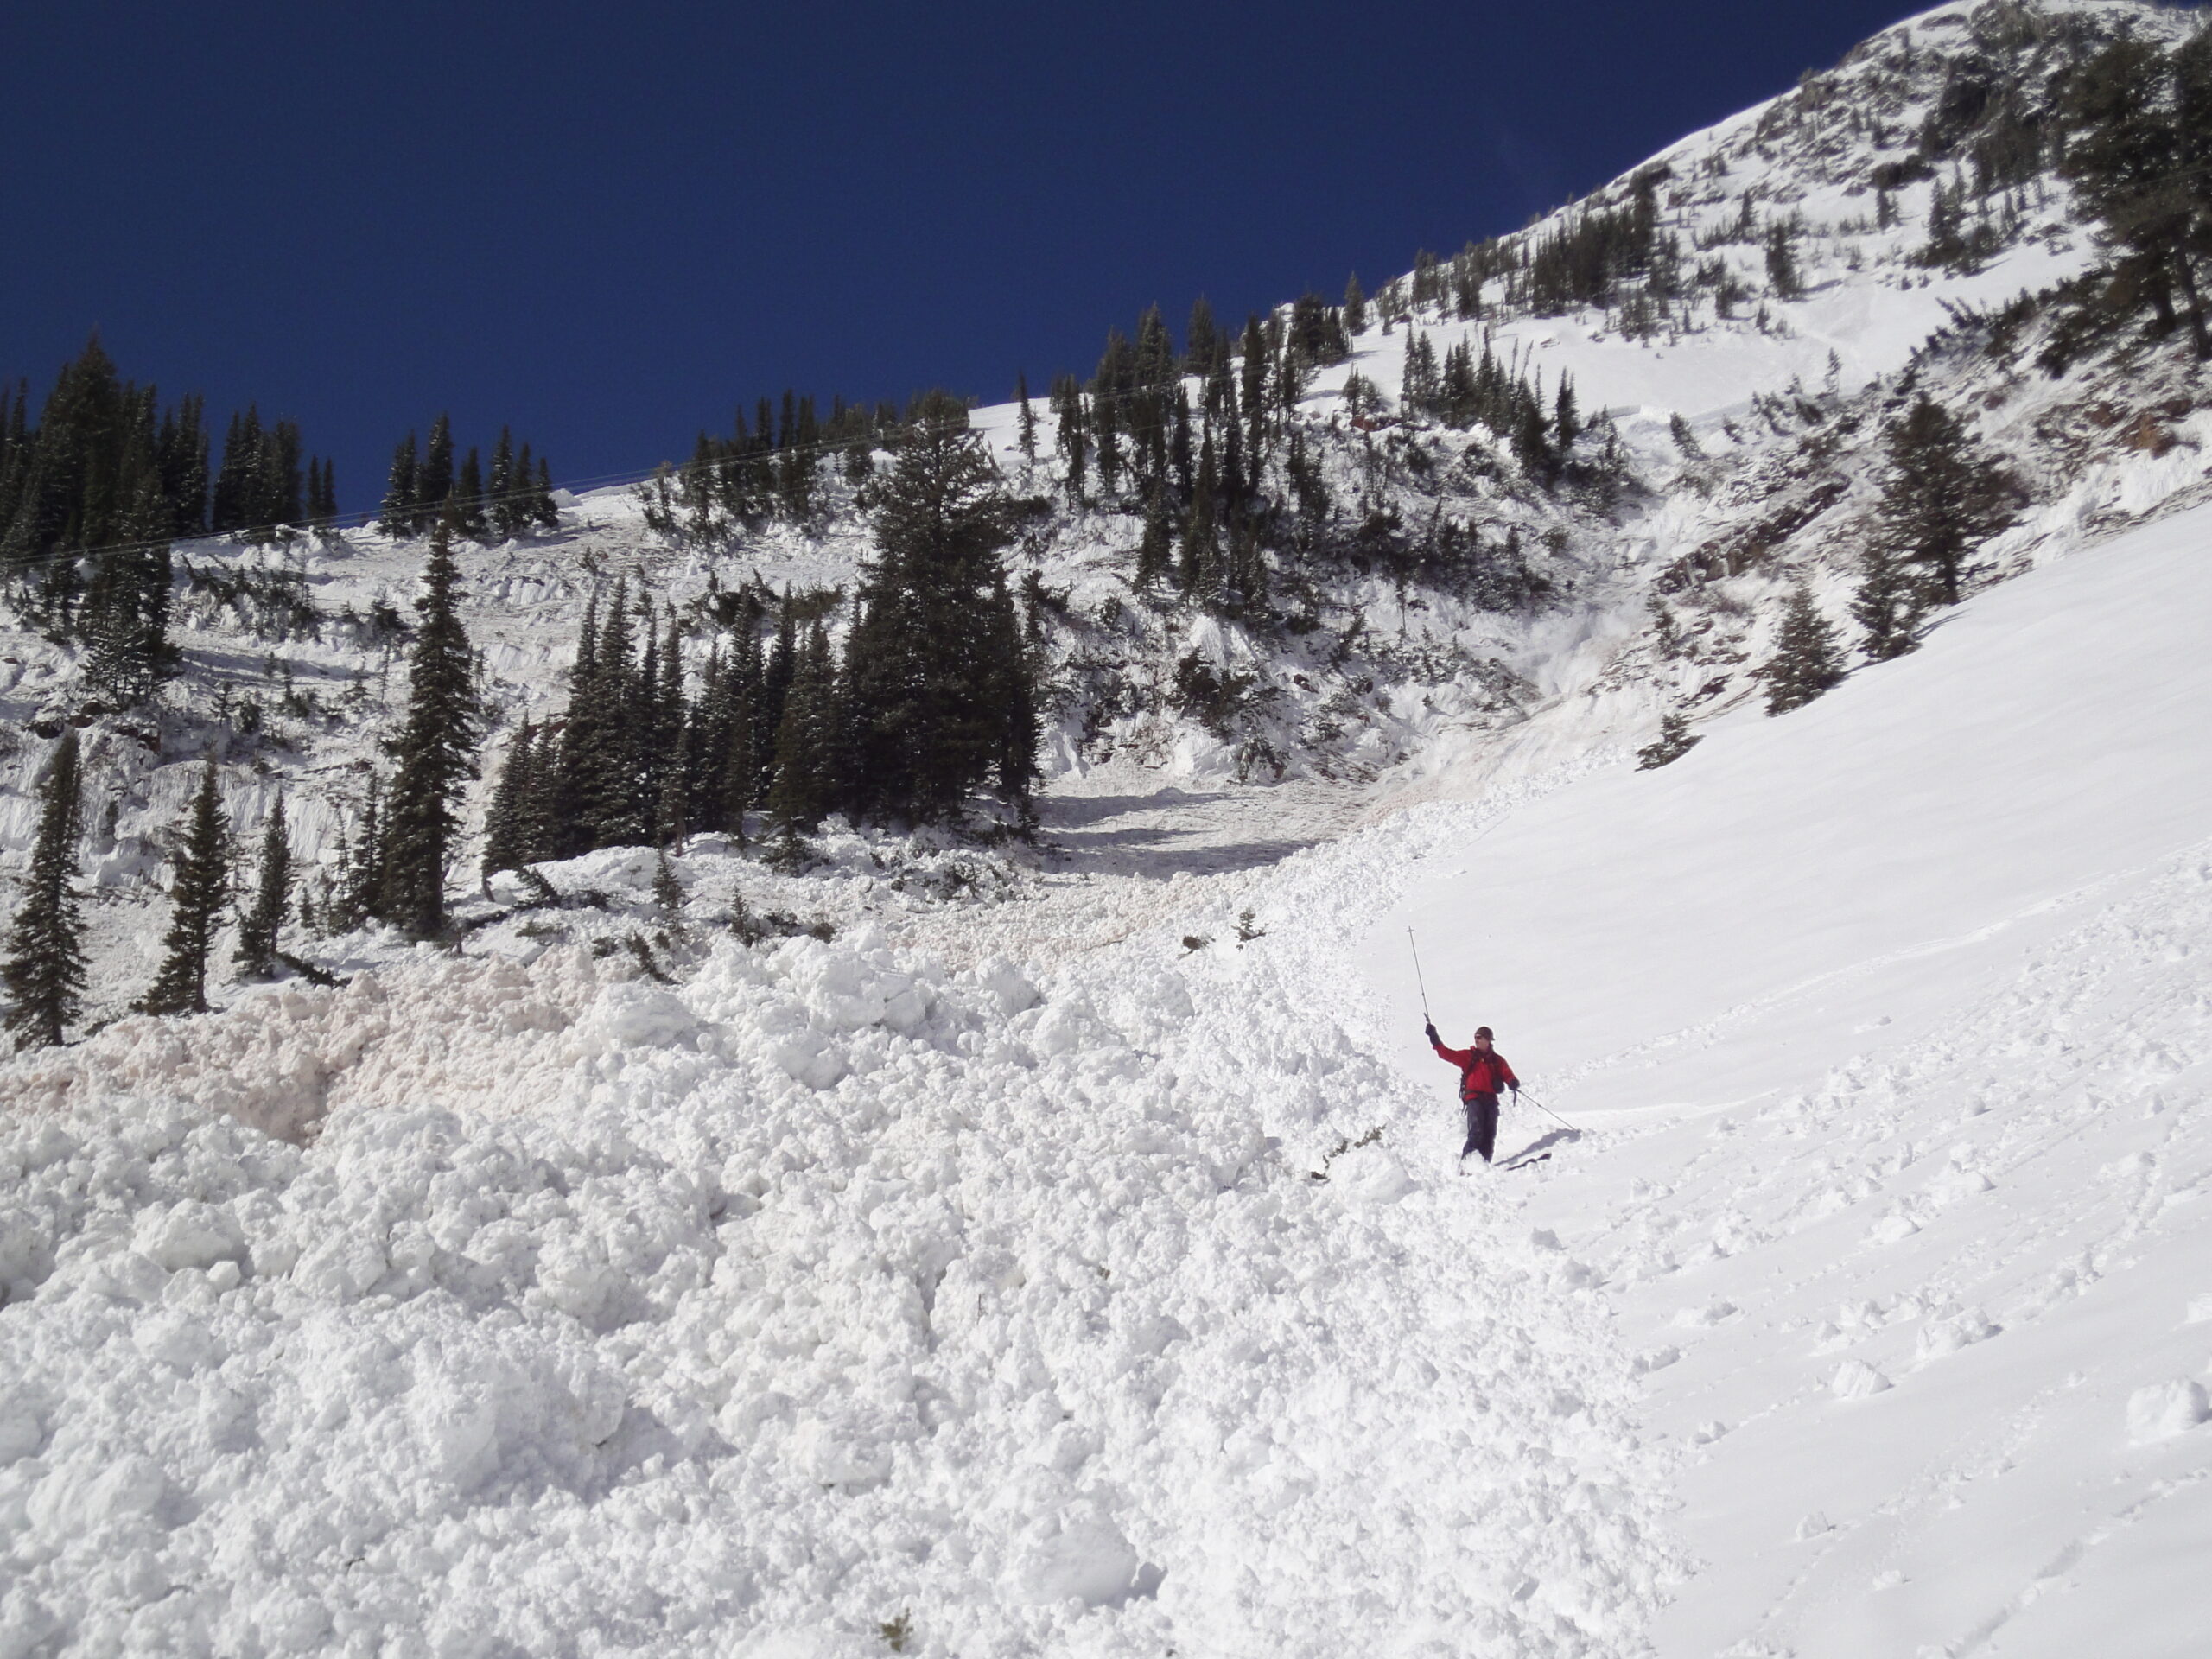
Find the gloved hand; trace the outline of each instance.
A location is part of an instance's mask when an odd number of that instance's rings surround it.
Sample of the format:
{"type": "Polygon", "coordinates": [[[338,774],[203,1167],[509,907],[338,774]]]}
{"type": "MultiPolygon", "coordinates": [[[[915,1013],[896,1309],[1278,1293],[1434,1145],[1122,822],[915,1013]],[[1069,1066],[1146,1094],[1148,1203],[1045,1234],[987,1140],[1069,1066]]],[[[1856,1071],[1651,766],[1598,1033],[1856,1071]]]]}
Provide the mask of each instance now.
{"type": "Polygon", "coordinates": [[[1424,1028],[1427,1037],[1433,1043],[1440,1041],[1437,1031],[1433,1023],[1426,1023],[1424,1028]]]}
{"type": "Polygon", "coordinates": [[[1510,1083],[1508,1086],[1510,1091],[1516,1099],[1521,1089],[1516,1080],[1510,1083]]]}

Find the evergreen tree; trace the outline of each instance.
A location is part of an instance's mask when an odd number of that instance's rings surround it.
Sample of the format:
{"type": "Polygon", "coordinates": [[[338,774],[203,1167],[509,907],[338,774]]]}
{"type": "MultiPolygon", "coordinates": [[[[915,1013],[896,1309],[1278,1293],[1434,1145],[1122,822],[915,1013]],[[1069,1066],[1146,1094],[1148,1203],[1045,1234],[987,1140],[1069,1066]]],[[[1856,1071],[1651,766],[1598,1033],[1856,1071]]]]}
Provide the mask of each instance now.
{"type": "Polygon", "coordinates": [[[200,783],[180,835],[171,893],[171,919],[164,941],[164,958],[153,984],[139,1005],[143,1012],[160,1014],[202,1014],[209,1009],[206,994],[208,960],[221,911],[229,896],[226,818],[220,805],[218,769],[212,753],[203,766],[200,783]]]}
{"type": "Polygon", "coordinates": [[[1151,593],[1166,575],[1172,543],[1171,518],[1165,489],[1154,489],[1147,499],[1132,580],[1133,585],[1139,593],[1151,593]]]}
{"type": "Polygon", "coordinates": [[[430,428],[416,480],[414,529],[417,533],[434,527],[454,487],[454,453],[449,416],[442,412],[430,428]]]}
{"type": "Polygon", "coordinates": [[[1921,617],[1922,599],[1904,565],[1885,548],[1870,548],[1863,561],[1861,578],[1850,612],[1865,632],[1864,648],[1870,661],[1886,661],[1916,649],[1915,632],[1921,617]]]}
{"type": "Polygon", "coordinates": [[[536,780],[533,775],[537,758],[537,728],[526,721],[510,745],[487,809],[481,873],[486,879],[502,870],[518,868],[533,859],[529,834],[530,804],[536,780]]]}
{"type": "Polygon", "coordinates": [[[876,558],[864,573],[847,660],[848,728],[852,734],[851,776],[855,804],[861,811],[933,822],[952,815],[990,772],[1007,711],[991,704],[1006,683],[1001,664],[995,660],[989,597],[1004,575],[1000,556],[1012,538],[1006,499],[988,454],[966,427],[963,411],[942,404],[924,413],[902,439],[890,474],[877,490],[876,558]]]}
{"type": "Polygon", "coordinates": [[[172,514],[150,470],[143,474],[120,529],[126,540],[99,556],[81,615],[81,632],[88,651],[84,677],[90,689],[119,706],[128,707],[145,700],[170,664],[172,653],[168,637],[174,576],[167,527],[172,514]]]}
{"type": "Polygon", "coordinates": [[[264,835],[252,906],[240,919],[238,942],[233,962],[248,978],[266,980],[275,976],[281,937],[289,906],[292,861],[283,801],[280,794],[271,809],[264,835]]]}
{"type": "Polygon", "coordinates": [[[378,530],[396,539],[413,533],[419,505],[419,468],[416,435],[411,430],[395,451],[379,512],[378,530]]]}
{"type": "Polygon", "coordinates": [[[1833,626],[1821,613],[1809,592],[1802,584],[1796,588],[1785,605],[1774,657],[1759,672],[1767,683],[1767,709],[1770,715],[1780,715],[1811,702],[1844,678],[1842,658],[1833,626]]]}
{"type": "Polygon", "coordinates": [[[664,914],[673,919],[680,919],[683,896],[683,888],[669,859],[666,845],[658,849],[652,889],[655,901],[664,914]]]}
{"type": "Polygon", "coordinates": [[[1210,302],[1202,295],[1193,302],[1185,332],[1185,372],[1203,378],[1211,377],[1227,366],[1229,342],[1220,330],[1210,302]]]}
{"type": "Polygon", "coordinates": [[[1071,374],[1056,378],[1051,394],[1051,407],[1055,418],[1055,444],[1065,464],[1065,486],[1071,507],[1079,510],[1086,504],[1084,476],[1089,454],[1087,416],[1079,385],[1071,374]]]}
{"type": "Polygon", "coordinates": [[[1035,461],[1037,450],[1035,418],[1027,383],[1026,371],[1017,375],[1017,396],[1020,407],[1019,423],[1019,444],[1025,461],[1032,463],[1035,461]]]}
{"type": "MultiPolygon", "coordinates": [[[[541,455],[537,460],[533,504],[535,522],[540,528],[555,531],[559,525],[559,510],[550,474],[550,462],[541,455]]],[[[526,461],[528,447],[524,445],[524,458],[526,461]]]]}
{"type": "Polygon", "coordinates": [[[2115,41],[2077,71],[2067,87],[2063,110],[2071,130],[2062,168],[2118,255],[2102,302],[2117,310],[2150,305],[2165,327],[2173,322],[2173,294],[2178,289],[2196,358],[2212,360],[2212,329],[2196,266],[2212,243],[2212,41],[2202,33],[2172,55],[2133,35],[2115,41]]]}
{"type": "Polygon", "coordinates": [[[1959,420],[1923,392],[1888,431],[1886,444],[1890,469],[1881,509],[1890,556],[1927,568],[1936,598],[1953,605],[1961,598],[1961,570],[1967,554],[2012,522],[2018,486],[2002,467],[1986,457],[1959,420]]]}
{"type": "Polygon", "coordinates": [[[836,745],[834,662],[824,629],[817,623],[810,628],[799,652],[777,737],[775,776],[767,803],[788,861],[800,836],[816,828],[834,803],[836,783],[830,763],[836,745]]]}
{"type": "Polygon", "coordinates": [[[1356,337],[1365,331],[1367,325],[1367,308],[1365,294],[1355,272],[1348,278],[1342,310],[1342,326],[1346,334],[1356,337]]]}
{"type": "Polygon", "coordinates": [[[1666,766],[1681,758],[1702,740],[1701,736],[1690,734],[1686,717],[1678,711],[1669,711],[1662,719],[1660,734],[1655,741],[1639,751],[1639,770],[1652,770],[1666,766]]]}
{"type": "Polygon", "coordinates": [[[469,641],[455,610],[459,574],[452,556],[453,518],[442,516],[433,533],[423,579],[424,591],[416,606],[420,620],[410,654],[408,708],[396,751],[397,767],[382,851],[380,913],[419,940],[436,938],[445,928],[445,879],[460,829],[459,807],[466,784],[473,776],[479,715],[469,641]]]}
{"type": "Polygon", "coordinates": [[[492,528],[503,537],[513,535],[524,520],[516,477],[511,430],[504,426],[492,459],[487,481],[489,519],[492,528]]]}
{"type": "Polygon", "coordinates": [[[1791,226],[1779,220],[1770,225],[1765,253],[1766,270],[1770,288],[1778,299],[1795,300],[1803,296],[1804,289],[1796,262],[1791,226]]]}
{"type": "Polygon", "coordinates": [[[1011,594],[1002,576],[995,584],[989,602],[987,620],[984,690],[988,708],[996,714],[991,766],[995,785],[1002,798],[1017,807],[1026,830],[1035,823],[1033,794],[1040,774],[1038,761],[1040,737],[1039,676],[1033,654],[1024,638],[1011,594]]]}
{"type": "Polygon", "coordinates": [[[337,931],[356,927],[381,912],[385,830],[382,779],[372,770],[366,784],[356,834],[349,846],[341,827],[336,892],[336,913],[329,918],[337,931]]]}
{"type": "Polygon", "coordinates": [[[78,873],[82,798],[79,737],[74,728],[66,728],[38,784],[39,820],[23,895],[10,931],[0,978],[10,1001],[5,1020],[19,1050],[60,1044],[80,1009],[87,978],[79,899],[73,887],[78,873]]]}
{"type": "Polygon", "coordinates": [[[461,463],[455,488],[455,518],[457,533],[480,540],[486,535],[489,526],[485,511],[483,475],[476,448],[471,446],[461,463]]]}
{"type": "Polygon", "coordinates": [[[1217,597],[1223,585],[1218,474],[1211,438],[1205,438],[1185,531],[1179,578],[1185,594],[1205,601],[1217,597]]]}

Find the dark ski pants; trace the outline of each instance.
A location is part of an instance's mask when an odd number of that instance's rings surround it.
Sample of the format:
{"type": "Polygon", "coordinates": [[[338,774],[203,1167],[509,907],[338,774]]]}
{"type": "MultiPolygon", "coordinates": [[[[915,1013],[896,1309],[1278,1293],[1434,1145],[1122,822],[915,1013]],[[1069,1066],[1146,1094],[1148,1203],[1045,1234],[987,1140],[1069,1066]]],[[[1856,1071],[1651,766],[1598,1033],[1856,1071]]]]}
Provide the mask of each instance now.
{"type": "Polygon", "coordinates": [[[1467,1122],[1467,1141],[1460,1155],[1463,1160],[1469,1153],[1479,1151],[1485,1164],[1491,1162],[1498,1121],[1498,1099],[1495,1094],[1478,1092],[1465,1096],[1467,1122]]]}

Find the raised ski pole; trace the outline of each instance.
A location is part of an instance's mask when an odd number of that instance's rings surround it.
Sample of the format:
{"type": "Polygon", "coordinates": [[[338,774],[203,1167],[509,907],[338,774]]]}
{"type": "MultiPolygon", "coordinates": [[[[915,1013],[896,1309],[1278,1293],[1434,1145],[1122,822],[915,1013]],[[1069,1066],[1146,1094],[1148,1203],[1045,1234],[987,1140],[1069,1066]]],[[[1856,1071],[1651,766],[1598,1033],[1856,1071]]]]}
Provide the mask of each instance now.
{"type": "Polygon", "coordinates": [[[1408,943],[1416,972],[1417,984],[1421,988],[1421,995],[1426,1024],[1433,1024],[1426,999],[1425,982],[1422,978],[1413,927],[1408,929],[1408,943]]]}

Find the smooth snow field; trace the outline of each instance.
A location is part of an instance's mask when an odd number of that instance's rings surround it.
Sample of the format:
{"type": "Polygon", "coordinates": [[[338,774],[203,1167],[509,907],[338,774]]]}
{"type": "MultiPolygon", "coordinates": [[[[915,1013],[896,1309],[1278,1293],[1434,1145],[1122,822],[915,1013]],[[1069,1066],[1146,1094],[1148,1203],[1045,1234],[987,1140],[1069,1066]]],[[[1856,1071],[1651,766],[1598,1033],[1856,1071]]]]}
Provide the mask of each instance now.
{"type": "MultiPolygon", "coordinates": [[[[1739,718],[1666,771],[1607,773],[1560,791],[1455,849],[1367,942],[1369,965],[1400,1008],[1414,997],[1403,929],[1417,924],[1431,991],[1455,1043],[1482,1020],[1549,1106],[1592,1131],[1526,1174],[1528,1217],[1590,1264],[1647,1379],[1639,1415],[1655,1439],[1692,1448],[1675,1483],[1692,1573],[1651,1630],[1660,1654],[2183,1656],[2212,1651],[2212,514],[2196,511],[2136,532],[1977,599],[1913,655],[1783,719],[1739,718]]],[[[1554,1140],[1551,1120],[1529,1109],[1508,1116],[1503,1148],[1554,1140]]],[[[1408,1071],[1436,1066],[1404,1018],[1392,1034],[1408,1071]]]]}
{"type": "MultiPolygon", "coordinates": [[[[197,1021],[135,1020],[0,1071],[0,1654],[1247,1656],[2177,1655],[2202,1651],[2212,1535],[2207,951],[2212,951],[2212,513],[2193,512],[2085,552],[1975,599],[1906,658],[1783,720],[1732,715],[1671,769],[1502,766],[1484,798],[1400,812],[1354,834],[1306,798],[1055,798],[1046,820],[1075,862],[1032,895],[813,939],[718,944],[683,983],[655,985],[625,955],[424,956],[336,992],[276,986],[197,1021]],[[1491,1022],[1533,1092],[1586,1130],[1510,1112],[1500,1148],[1552,1154],[1531,1170],[1459,1173],[1452,1074],[1421,1047],[1408,924],[1448,1036],[1491,1022]]],[[[647,880],[650,860],[600,854],[591,880],[647,880]]]]}

